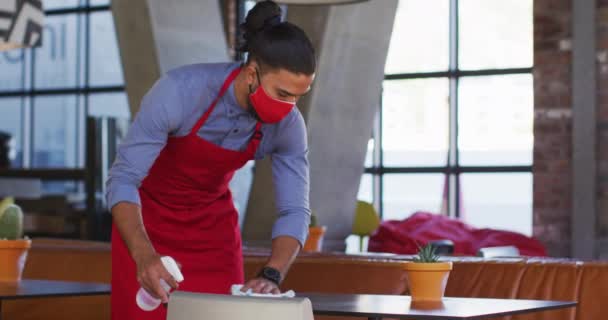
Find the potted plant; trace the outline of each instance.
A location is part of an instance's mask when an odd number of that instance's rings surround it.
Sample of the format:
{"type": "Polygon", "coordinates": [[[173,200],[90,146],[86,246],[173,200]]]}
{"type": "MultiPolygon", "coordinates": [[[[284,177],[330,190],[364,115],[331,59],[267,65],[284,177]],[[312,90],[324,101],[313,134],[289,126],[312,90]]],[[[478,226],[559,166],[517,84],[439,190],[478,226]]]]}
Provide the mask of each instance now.
{"type": "Polygon", "coordinates": [[[15,282],[20,281],[24,265],[27,257],[27,253],[31,245],[31,240],[27,238],[23,238],[23,214],[21,208],[16,205],[12,204],[0,213],[0,262],[0,281],[5,282],[15,282]]]}
{"type": "Polygon", "coordinates": [[[318,226],[316,214],[313,212],[311,215],[311,219],[309,227],[309,233],[304,246],[303,250],[307,252],[320,252],[322,248],[324,235],[326,231],[326,226],[318,226]]]}
{"type": "Polygon", "coordinates": [[[409,285],[412,301],[442,301],[449,276],[449,274],[452,269],[452,262],[443,262],[439,261],[439,257],[435,251],[435,247],[430,243],[423,247],[419,247],[418,255],[412,261],[405,264],[405,268],[409,285]]]}

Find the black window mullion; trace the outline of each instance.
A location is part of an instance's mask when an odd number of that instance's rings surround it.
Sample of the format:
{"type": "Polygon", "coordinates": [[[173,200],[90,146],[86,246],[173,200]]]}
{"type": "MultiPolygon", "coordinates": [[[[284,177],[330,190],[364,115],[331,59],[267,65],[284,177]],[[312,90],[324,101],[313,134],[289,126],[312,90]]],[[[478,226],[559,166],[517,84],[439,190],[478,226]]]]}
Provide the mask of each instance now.
{"type": "MultiPolygon", "coordinates": [[[[85,34],[84,45],[85,49],[84,56],[84,80],[85,88],[89,88],[90,82],[90,36],[91,38],[90,29],[90,12],[92,11],[87,11],[85,18],[85,34]]],[[[86,96],[84,100],[84,112],[85,118],[88,117],[89,111],[89,92],[84,93],[86,96]]],[[[90,0],[85,0],[85,7],[90,10],[90,0]]],[[[87,121],[85,121],[85,133],[87,129],[86,125],[87,121]]]]}
{"type": "Polygon", "coordinates": [[[524,165],[522,166],[448,166],[426,167],[379,167],[365,168],[364,173],[376,175],[395,174],[409,174],[432,173],[441,173],[455,175],[455,174],[470,173],[524,173],[532,171],[532,165],[524,165]]]}
{"type": "Polygon", "coordinates": [[[107,11],[111,9],[109,5],[103,5],[89,6],[88,0],[85,6],[67,8],[55,9],[45,10],[45,16],[61,15],[77,13],[87,13],[101,11],[107,11]]]}
{"type": "MultiPolygon", "coordinates": [[[[84,18],[82,14],[78,14],[77,17],[76,45],[76,66],[75,70],[76,74],[76,86],[80,87],[82,83],[81,75],[82,61],[82,28],[81,28],[84,18]]],[[[83,164],[79,161],[81,156],[79,156],[82,151],[80,147],[81,143],[81,139],[85,139],[83,135],[79,134],[81,129],[81,124],[80,117],[82,116],[81,105],[81,95],[76,94],[75,112],[76,112],[76,129],[77,136],[75,148],[76,149],[74,162],[78,168],[83,164]]]]}
{"type": "MultiPolygon", "coordinates": [[[[435,78],[448,77],[452,78],[459,77],[468,77],[481,76],[502,75],[525,74],[530,74],[533,70],[533,67],[519,68],[493,69],[465,70],[458,70],[456,65],[447,71],[431,72],[406,73],[396,74],[386,74],[384,80],[399,80],[412,79],[435,78]]],[[[455,43],[454,46],[458,46],[455,43]]]]}
{"type": "MultiPolygon", "coordinates": [[[[34,152],[35,148],[34,141],[35,131],[36,129],[34,125],[35,115],[35,99],[30,96],[29,103],[28,111],[29,115],[28,128],[26,129],[29,133],[28,141],[29,143],[28,151],[27,168],[33,167],[34,152]]],[[[35,82],[36,58],[36,54],[37,48],[32,48],[31,53],[30,81],[30,91],[34,91],[36,89],[35,82]]]]}

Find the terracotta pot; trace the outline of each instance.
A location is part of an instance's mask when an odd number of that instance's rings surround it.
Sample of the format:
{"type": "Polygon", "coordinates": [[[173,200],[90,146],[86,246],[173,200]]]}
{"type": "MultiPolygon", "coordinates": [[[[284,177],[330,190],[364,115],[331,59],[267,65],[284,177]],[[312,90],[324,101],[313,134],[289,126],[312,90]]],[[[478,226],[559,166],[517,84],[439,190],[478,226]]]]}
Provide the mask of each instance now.
{"type": "Polygon", "coordinates": [[[449,276],[449,274],[452,269],[452,262],[421,263],[415,262],[406,263],[404,268],[406,269],[410,292],[412,301],[442,301],[449,276]]]}
{"type": "Polygon", "coordinates": [[[320,252],[322,248],[324,235],[326,231],[326,226],[321,226],[319,227],[309,227],[309,234],[304,245],[303,251],[310,252],[320,252]]]}
{"type": "Polygon", "coordinates": [[[0,282],[16,282],[20,281],[27,257],[28,250],[31,246],[31,240],[27,239],[28,240],[0,240],[0,282]]]}

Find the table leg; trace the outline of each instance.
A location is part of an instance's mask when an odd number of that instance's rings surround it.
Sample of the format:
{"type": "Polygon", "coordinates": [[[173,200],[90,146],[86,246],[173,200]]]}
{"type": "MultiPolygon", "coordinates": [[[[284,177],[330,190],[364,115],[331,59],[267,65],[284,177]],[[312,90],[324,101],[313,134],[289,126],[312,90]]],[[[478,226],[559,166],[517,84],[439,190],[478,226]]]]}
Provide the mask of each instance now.
{"type": "Polygon", "coordinates": [[[2,299],[0,299],[0,320],[2,319],[2,299]]]}

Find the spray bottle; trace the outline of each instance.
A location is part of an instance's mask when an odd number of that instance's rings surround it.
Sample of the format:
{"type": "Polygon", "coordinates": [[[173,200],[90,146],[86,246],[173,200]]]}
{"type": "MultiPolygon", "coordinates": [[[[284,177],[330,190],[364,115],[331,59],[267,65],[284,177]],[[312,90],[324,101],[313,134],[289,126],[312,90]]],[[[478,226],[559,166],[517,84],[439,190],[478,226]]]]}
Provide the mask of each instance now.
{"type": "MultiPolygon", "coordinates": [[[[136,303],[142,310],[149,311],[155,310],[162,302],[160,299],[157,299],[148,293],[144,288],[140,288],[137,293],[136,298],[136,303]]],[[[163,265],[171,275],[177,282],[182,282],[184,278],[177,264],[173,258],[168,256],[161,257],[161,261],[163,265]]],[[[160,284],[163,289],[168,293],[171,289],[170,285],[166,283],[163,279],[160,279],[160,284]]]]}

